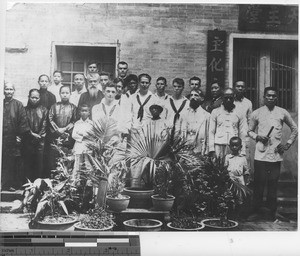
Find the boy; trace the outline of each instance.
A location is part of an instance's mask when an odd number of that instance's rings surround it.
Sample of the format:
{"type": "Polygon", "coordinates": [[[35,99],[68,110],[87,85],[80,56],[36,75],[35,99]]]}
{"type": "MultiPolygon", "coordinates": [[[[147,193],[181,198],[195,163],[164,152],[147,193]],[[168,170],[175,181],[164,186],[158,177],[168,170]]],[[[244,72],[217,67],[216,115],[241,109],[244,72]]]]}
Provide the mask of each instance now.
{"type": "Polygon", "coordinates": [[[75,176],[77,172],[80,168],[80,166],[83,162],[88,163],[86,153],[90,152],[87,146],[87,141],[86,139],[90,131],[91,132],[93,128],[93,123],[94,122],[89,119],[90,115],[90,109],[88,105],[84,104],[79,107],[79,111],[80,119],[75,123],[74,128],[72,133],[72,137],[75,141],[74,145],[73,150],[75,157],[74,170],[73,175],[75,176]]]}
{"type": "Polygon", "coordinates": [[[149,107],[149,110],[152,116],[151,119],[147,120],[143,128],[145,132],[149,132],[154,135],[163,136],[165,136],[167,133],[170,128],[171,130],[172,124],[173,123],[168,122],[168,120],[159,116],[161,115],[163,111],[163,107],[159,105],[155,104],[154,104],[149,107]]]}
{"type": "Polygon", "coordinates": [[[225,156],[225,161],[224,165],[226,166],[229,173],[229,176],[235,180],[239,183],[243,185],[248,185],[249,179],[249,174],[250,176],[249,169],[247,163],[246,157],[245,156],[240,154],[240,153],[242,146],[242,140],[238,137],[232,137],[229,142],[229,147],[232,153],[225,156]]]}
{"type": "MultiPolygon", "coordinates": [[[[76,107],[73,103],[69,103],[69,99],[71,94],[71,90],[69,86],[63,85],[60,90],[61,101],[53,105],[50,109],[49,113],[50,131],[49,139],[50,141],[50,146],[52,143],[57,144],[57,141],[59,141],[65,149],[69,149],[73,148],[73,141],[70,137],[70,135],[76,120],[76,107]]],[[[49,157],[49,164],[50,170],[55,169],[56,165],[55,159],[58,153],[55,148],[50,148],[49,157]]]]}
{"type": "Polygon", "coordinates": [[[55,95],[56,99],[56,101],[57,103],[60,99],[60,89],[62,85],[63,77],[63,73],[60,71],[57,70],[53,72],[53,79],[54,85],[53,83],[50,87],[49,85],[48,91],[55,95]]]}

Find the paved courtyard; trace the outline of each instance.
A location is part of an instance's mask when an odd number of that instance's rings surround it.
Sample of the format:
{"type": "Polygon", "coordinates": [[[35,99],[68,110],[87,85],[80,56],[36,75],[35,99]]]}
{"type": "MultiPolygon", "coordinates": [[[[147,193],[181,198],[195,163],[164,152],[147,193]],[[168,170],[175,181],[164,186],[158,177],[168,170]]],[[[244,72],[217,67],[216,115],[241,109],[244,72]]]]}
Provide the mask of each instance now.
{"type": "MultiPolygon", "coordinates": [[[[16,230],[20,231],[21,230],[28,230],[29,214],[19,213],[9,213],[12,203],[10,202],[0,202],[0,231],[16,230]]],[[[237,231],[297,231],[298,229],[297,220],[290,220],[289,222],[277,220],[275,221],[240,221],[237,231]]],[[[67,231],[72,231],[74,227],[72,227],[67,231]]]]}

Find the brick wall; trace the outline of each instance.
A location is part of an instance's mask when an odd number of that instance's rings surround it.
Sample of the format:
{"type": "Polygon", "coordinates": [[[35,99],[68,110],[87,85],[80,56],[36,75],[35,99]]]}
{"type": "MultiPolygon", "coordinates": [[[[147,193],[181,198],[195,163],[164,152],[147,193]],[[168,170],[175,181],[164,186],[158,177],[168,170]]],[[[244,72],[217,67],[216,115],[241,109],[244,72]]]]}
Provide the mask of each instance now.
{"type": "Polygon", "coordinates": [[[120,42],[120,59],[128,62],[131,72],[138,74],[142,72],[147,72],[155,79],[160,76],[165,76],[169,82],[176,77],[182,77],[188,84],[188,79],[195,75],[199,76],[205,86],[206,80],[206,52],[207,30],[218,28],[230,32],[237,30],[238,5],[231,5],[161,4],[17,4],[11,10],[7,11],[6,47],[19,48],[29,48],[25,53],[6,53],[6,78],[12,81],[17,87],[16,95],[24,101],[27,93],[30,88],[37,86],[37,77],[43,73],[50,74],[50,63],[51,41],[69,42],[112,43],[120,42]]]}

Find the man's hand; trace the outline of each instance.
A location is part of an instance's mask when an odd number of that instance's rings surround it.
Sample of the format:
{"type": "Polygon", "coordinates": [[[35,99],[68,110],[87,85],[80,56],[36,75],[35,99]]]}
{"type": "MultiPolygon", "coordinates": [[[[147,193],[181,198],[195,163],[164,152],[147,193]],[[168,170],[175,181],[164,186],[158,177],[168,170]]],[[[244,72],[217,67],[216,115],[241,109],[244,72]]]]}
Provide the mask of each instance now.
{"type": "Polygon", "coordinates": [[[37,139],[39,139],[37,140],[41,139],[41,136],[39,134],[32,132],[31,131],[31,135],[37,139]]]}
{"type": "Polygon", "coordinates": [[[64,128],[58,128],[57,131],[59,134],[63,134],[64,133],[66,129],[64,128]]]}
{"type": "Polygon", "coordinates": [[[290,148],[291,144],[289,143],[287,143],[284,145],[280,143],[277,147],[277,151],[279,154],[283,154],[284,152],[285,151],[286,151],[290,148]]]}
{"type": "Polygon", "coordinates": [[[256,139],[257,143],[259,141],[263,143],[264,144],[266,144],[268,142],[269,138],[270,137],[257,135],[256,139]]]}

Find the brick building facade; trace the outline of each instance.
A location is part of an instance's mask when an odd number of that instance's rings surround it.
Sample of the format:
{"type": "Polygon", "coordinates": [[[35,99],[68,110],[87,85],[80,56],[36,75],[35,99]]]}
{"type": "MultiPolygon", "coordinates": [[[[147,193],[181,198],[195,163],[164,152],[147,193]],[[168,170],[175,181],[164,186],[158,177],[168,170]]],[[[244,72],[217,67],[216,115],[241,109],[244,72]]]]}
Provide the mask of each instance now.
{"type": "MultiPolygon", "coordinates": [[[[185,80],[187,89],[188,79],[195,75],[202,79],[202,88],[206,91],[207,73],[207,35],[209,30],[219,30],[226,31],[224,82],[225,87],[232,86],[233,81],[237,78],[247,80],[249,88],[248,92],[257,107],[261,104],[263,88],[273,83],[282,74],[281,84],[286,84],[289,78],[290,87],[282,88],[282,97],[287,100],[281,102],[283,106],[289,109],[293,117],[297,122],[298,107],[297,88],[298,54],[298,34],[293,32],[280,32],[244,31],[239,30],[240,5],[223,4],[108,4],[16,4],[6,12],[6,28],[5,79],[11,81],[16,87],[16,98],[25,103],[29,89],[38,87],[37,80],[39,75],[44,73],[50,75],[56,68],[65,71],[65,82],[72,84],[72,75],[77,72],[85,72],[87,63],[91,59],[97,59],[100,69],[114,73],[116,69],[116,63],[121,60],[129,63],[130,72],[136,74],[143,72],[149,73],[155,81],[158,76],[163,76],[167,78],[170,90],[171,80],[178,76],[185,80]],[[283,64],[286,69],[276,73],[273,65],[276,61],[283,64]],[[281,52],[280,48],[287,48],[292,52],[281,52]],[[255,64],[251,65],[253,58],[255,64]]],[[[287,155],[283,165],[282,179],[297,180],[297,142],[287,155]]],[[[285,126],[283,140],[285,141],[289,133],[285,126]]],[[[154,91],[154,81],[150,88],[154,91]]]]}

